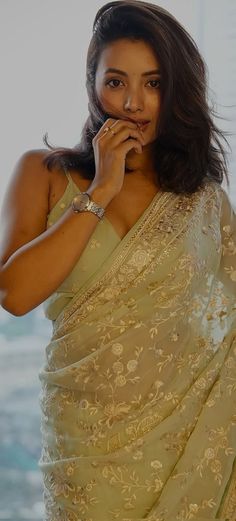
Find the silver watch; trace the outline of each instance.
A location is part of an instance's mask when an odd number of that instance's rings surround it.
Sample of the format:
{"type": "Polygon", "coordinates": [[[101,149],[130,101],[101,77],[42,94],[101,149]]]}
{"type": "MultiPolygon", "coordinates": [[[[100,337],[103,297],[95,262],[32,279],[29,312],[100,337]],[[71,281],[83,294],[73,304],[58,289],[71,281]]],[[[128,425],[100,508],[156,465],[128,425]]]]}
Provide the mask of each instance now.
{"type": "Polygon", "coordinates": [[[71,205],[74,212],[77,213],[85,211],[90,211],[97,215],[100,219],[102,218],[105,212],[105,210],[94,202],[95,201],[92,201],[88,193],[86,192],[79,192],[73,199],[71,205]]]}

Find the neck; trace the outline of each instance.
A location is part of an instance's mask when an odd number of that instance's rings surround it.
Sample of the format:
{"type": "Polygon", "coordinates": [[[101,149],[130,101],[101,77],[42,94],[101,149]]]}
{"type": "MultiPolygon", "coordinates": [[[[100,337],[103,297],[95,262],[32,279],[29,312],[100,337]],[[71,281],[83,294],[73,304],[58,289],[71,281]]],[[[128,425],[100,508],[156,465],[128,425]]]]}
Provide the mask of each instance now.
{"type": "Polygon", "coordinates": [[[137,153],[133,148],[126,156],[126,167],[133,171],[128,175],[136,176],[141,177],[139,176],[145,177],[155,184],[156,180],[156,174],[153,163],[152,152],[151,144],[143,147],[142,154],[137,153]]]}

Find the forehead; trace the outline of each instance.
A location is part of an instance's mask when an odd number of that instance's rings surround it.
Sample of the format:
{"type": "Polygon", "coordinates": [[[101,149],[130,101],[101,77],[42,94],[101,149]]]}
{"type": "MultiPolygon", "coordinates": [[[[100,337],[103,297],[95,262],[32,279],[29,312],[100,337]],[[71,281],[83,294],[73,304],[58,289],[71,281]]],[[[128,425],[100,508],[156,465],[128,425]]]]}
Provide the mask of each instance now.
{"type": "Polygon", "coordinates": [[[137,74],[140,70],[140,75],[145,70],[158,68],[159,64],[159,61],[151,46],[147,43],[141,40],[140,41],[125,39],[121,39],[110,43],[103,49],[98,63],[97,72],[105,72],[105,69],[109,67],[115,67],[132,73],[132,69],[137,74]]]}

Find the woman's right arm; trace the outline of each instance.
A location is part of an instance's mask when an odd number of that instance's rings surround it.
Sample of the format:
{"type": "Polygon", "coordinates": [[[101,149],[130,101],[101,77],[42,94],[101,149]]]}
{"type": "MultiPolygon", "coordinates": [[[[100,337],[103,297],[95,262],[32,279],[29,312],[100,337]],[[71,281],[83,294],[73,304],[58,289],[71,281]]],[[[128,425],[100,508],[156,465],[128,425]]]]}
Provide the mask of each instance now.
{"type": "MultiPolygon", "coordinates": [[[[47,223],[49,188],[49,172],[42,162],[42,151],[27,151],[17,162],[12,178],[3,203],[1,218],[3,225],[3,232],[0,241],[0,303],[4,309],[15,315],[22,315],[30,311],[47,299],[59,286],[69,274],[80,257],[98,223],[99,218],[91,212],[74,213],[71,207],[67,209],[54,225],[47,230],[47,223]]],[[[144,139],[136,124],[130,121],[108,118],[93,139],[93,143],[95,162],[95,176],[87,191],[93,200],[99,205],[105,208],[122,187],[125,173],[125,161],[127,153],[133,148],[141,154],[144,139]],[[112,125],[113,132],[103,132],[108,125],[112,125]]]]}
{"type": "MultiPolygon", "coordinates": [[[[30,311],[40,304],[54,292],[69,274],[80,257],[99,221],[98,217],[91,212],[74,213],[71,207],[47,230],[47,223],[49,188],[49,172],[42,162],[43,155],[41,151],[33,150],[25,153],[21,156],[16,165],[5,196],[1,212],[0,265],[0,303],[2,307],[15,316],[23,315],[30,311]]],[[[91,184],[89,188],[89,192],[93,200],[105,209],[112,197],[107,190],[91,184]]]]}

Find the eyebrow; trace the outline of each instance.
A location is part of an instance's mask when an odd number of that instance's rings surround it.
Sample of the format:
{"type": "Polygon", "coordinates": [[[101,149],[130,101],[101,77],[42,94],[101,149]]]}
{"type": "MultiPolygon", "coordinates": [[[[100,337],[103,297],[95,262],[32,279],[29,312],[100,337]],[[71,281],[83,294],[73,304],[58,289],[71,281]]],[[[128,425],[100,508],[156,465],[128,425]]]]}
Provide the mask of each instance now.
{"type": "MultiPolygon", "coordinates": [[[[106,69],[105,74],[112,72],[113,73],[117,73],[123,76],[127,77],[128,75],[127,73],[121,70],[115,68],[109,67],[111,68],[106,69]]],[[[141,74],[143,75],[140,76],[147,76],[151,75],[156,74],[160,75],[160,71],[159,69],[155,69],[153,70],[147,71],[141,74]]]]}

